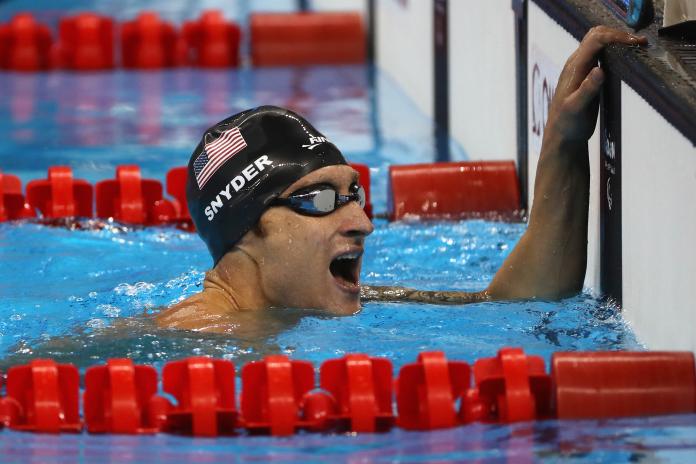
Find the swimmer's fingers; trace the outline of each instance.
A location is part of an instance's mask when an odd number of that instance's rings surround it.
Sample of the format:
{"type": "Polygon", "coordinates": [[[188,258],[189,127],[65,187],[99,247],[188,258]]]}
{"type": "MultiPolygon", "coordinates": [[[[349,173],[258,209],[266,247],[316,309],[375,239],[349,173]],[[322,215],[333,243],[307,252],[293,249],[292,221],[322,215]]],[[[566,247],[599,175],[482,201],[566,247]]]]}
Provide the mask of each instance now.
{"type": "Polygon", "coordinates": [[[554,96],[555,104],[550,112],[545,133],[554,134],[569,142],[586,142],[591,136],[596,125],[598,102],[598,95],[604,79],[604,73],[600,68],[596,67],[589,72],[576,89],[562,98],[556,99],[558,95],[554,96]]]}
{"type": "Polygon", "coordinates": [[[596,64],[596,56],[604,47],[612,43],[620,43],[628,45],[643,45],[647,44],[647,38],[638,36],[601,25],[592,28],[584,37],[575,53],[568,60],[564,68],[564,73],[570,77],[567,86],[569,93],[578,88],[596,64]]]}
{"type": "Polygon", "coordinates": [[[589,73],[585,79],[580,84],[579,88],[568,97],[564,103],[566,109],[572,113],[580,113],[590,104],[595,100],[601,88],[601,86],[604,80],[604,72],[599,68],[595,66],[589,73]]]}
{"type": "Polygon", "coordinates": [[[585,63],[586,64],[593,63],[596,56],[599,51],[606,46],[612,43],[620,43],[628,45],[643,45],[647,44],[647,39],[641,36],[637,36],[630,33],[610,28],[606,26],[601,25],[591,28],[582,40],[575,58],[579,64],[585,63]]]}

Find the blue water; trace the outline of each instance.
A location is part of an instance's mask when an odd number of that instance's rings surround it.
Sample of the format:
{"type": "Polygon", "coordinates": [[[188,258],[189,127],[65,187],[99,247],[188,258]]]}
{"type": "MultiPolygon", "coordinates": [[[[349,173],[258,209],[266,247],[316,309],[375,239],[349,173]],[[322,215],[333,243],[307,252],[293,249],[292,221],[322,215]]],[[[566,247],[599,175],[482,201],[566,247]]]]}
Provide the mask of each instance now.
{"type": "MultiPolygon", "coordinates": [[[[10,357],[0,364],[12,364],[37,356],[48,356],[85,367],[110,357],[127,356],[142,362],[160,362],[192,354],[208,354],[244,362],[276,351],[317,362],[352,351],[390,357],[397,367],[416,358],[418,351],[438,349],[446,351],[450,357],[469,360],[494,355],[501,346],[519,345],[546,358],[556,350],[637,349],[641,348],[613,305],[583,295],[560,302],[528,302],[486,303],[464,306],[445,306],[393,303],[367,303],[361,313],[352,317],[274,314],[267,331],[241,334],[235,338],[156,329],[145,316],[200,290],[203,272],[210,264],[203,243],[194,235],[174,229],[75,231],[32,224],[0,224],[0,242],[3,246],[0,292],[3,296],[3,318],[0,322],[0,350],[10,357]]],[[[524,229],[524,225],[477,221],[425,224],[388,223],[378,220],[375,233],[369,239],[364,261],[363,281],[370,284],[403,285],[425,289],[479,290],[484,288],[524,229]]]]}
{"type": "MultiPolygon", "coordinates": [[[[463,306],[369,303],[354,317],[334,317],[299,311],[271,311],[263,329],[226,336],[157,329],[152,323],[151,314],[200,290],[204,272],[211,264],[203,243],[194,235],[168,227],[140,229],[111,224],[100,230],[71,230],[30,223],[4,223],[0,225],[0,369],[38,357],[49,357],[85,368],[115,356],[161,367],[166,361],[196,354],[206,354],[232,360],[239,366],[270,353],[281,353],[316,363],[354,351],[389,357],[397,369],[425,350],[444,350],[450,358],[470,361],[495,354],[501,346],[519,346],[548,360],[553,351],[642,349],[616,306],[585,293],[563,301],[490,303],[463,306]]],[[[145,176],[163,180],[168,168],[184,165],[204,129],[232,113],[263,103],[287,106],[303,114],[342,149],[350,160],[371,166],[374,207],[379,213],[386,210],[386,169],[389,164],[433,161],[435,156],[431,122],[384,74],[376,73],[376,92],[369,84],[369,71],[363,65],[252,70],[74,73],[0,74],[0,169],[28,180],[45,177],[49,165],[70,164],[76,176],[93,182],[112,177],[118,164],[139,163],[145,176]]],[[[430,433],[393,432],[373,435],[300,435],[289,438],[243,437],[208,440],[163,435],[143,437],[73,435],[47,436],[0,431],[1,462],[155,462],[284,461],[419,462],[475,460],[479,462],[689,462],[696,459],[696,415],[608,421],[554,421],[508,426],[474,425],[430,433]]],[[[362,281],[374,285],[403,285],[422,289],[483,290],[525,229],[524,224],[475,221],[390,223],[377,219],[375,233],[368,239],[362,281]]],[[[50,23],[61,11],[85,8],[93,2],[38,2],[34,6],[50,23]]],[[[100,1],[100,10],[126,20],[139,6],[129,1],[117,7],[100,1]]],[[[180,20],[185,2],[166,2],[160,11],[171,20],[180,20]]],[[[0,4],[0,21],[27,3],[11,1],[0,4]]],[[[255,6],[240,1],[236,15],[247,14],[255,6]]],[[[467,156],[452,142],[453,157],[463,159],[467,156]]]]}

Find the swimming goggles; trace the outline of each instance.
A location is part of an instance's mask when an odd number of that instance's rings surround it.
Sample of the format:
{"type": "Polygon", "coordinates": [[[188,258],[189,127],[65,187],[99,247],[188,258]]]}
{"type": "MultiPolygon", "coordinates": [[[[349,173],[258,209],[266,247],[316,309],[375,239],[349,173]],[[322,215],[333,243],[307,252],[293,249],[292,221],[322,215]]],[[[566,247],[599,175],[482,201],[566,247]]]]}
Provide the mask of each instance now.
{"type": "Polygon", "coordinates": [[[356,201],[363,209],[366,202],[365,191],[363,187],[357,184],[351,184],[349,195],[341,195],[337,192],[335,187],[329,184],[320,184],[301,189],[286,198],[276,198],[269,206],[285,206],[300,214],[312,216],[322,216],[327,215],[344,205],[352,201],[356,201]]]}

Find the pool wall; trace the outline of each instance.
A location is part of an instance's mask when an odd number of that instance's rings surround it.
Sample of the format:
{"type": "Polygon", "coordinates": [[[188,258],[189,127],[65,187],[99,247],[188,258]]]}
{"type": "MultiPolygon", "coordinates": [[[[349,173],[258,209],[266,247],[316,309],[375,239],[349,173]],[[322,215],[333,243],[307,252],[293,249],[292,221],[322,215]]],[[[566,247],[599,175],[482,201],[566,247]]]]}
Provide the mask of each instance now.
{"type": "MultiPolygon", "coordinates": [[[[604,66],[608,73],[597,128],[590,142],[591,186],[588,242],[588,263],[585,285],[592,293],[607,295],[620,303],[628,320],[647,348],[696,350],[696,312],[692,303],[696,298],[696,249],[691,242],[696,235],[696,210],[688,199],[696,197],[696,120],[690,112],[696,99],[696,85],[663,52],[666,43],[656,35],[657,23],[642,31],[651,43],[647,50],[627,53],[615,50],[608,52],[604,66]],[[668,72],[651,71],[650,62],[668,72]],[[643,62],[647,72],[636,72],[643,62]]],[[[433,0],[425,2],[376,1],[376,63],[391,76],[426,114],[436,116],[438,86],[446,86],[449,110],[446,127],[469,159],[517,159],[520,177],[530,205],[548,103],[563,65],[590,26],[601,23],[626,29],[599,1],[522,1],[496,0],[476,3],[475,9],[469,2],[433,0]],[[438,73],[437,53],[442,41],[441,15],[444,6],[448,79],[438,73]]],[[[659,3],[655,21],[660,21],[659,3]]]]}
{"type": "MultiPolygon", "coordinates": [[[[470,14],[470,2],[448,2],[448,45],[449,117],[450,135],[463,149],[462,156],[452,156],[453,160],[461,158],[496,160],[510,159],[516,152],[517,142],[516,137],[515,46],[513,22],[514,16],[509,0],[494,0],[476,3],[476,15],[470,14]]],[[[430,1],[404,2],[388,0],[375,2],[376,30],[376,59],[378,64],[414,101],[419,109],[429,116],[434,117],[436,100],[434,78],[434,72],[423,72],[433,68],[435,53],[434,3],[430,1]]]]}

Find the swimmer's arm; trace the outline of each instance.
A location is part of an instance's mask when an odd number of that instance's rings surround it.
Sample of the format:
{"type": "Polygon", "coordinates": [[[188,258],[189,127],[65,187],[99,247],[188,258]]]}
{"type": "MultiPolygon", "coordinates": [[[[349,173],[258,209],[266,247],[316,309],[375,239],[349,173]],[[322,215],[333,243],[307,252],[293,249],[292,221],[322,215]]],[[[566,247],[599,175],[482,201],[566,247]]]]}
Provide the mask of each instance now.
{"type": "Polygon", "coordinates": [[[427,291],[395,286],[375,286],[361,285],[361,302],[406,302],[447,305],[447,304],[458,305],[481,302],[489,299],[488,295],[483,292],[441,291],[427,291]]]}
{"type": "Polygon", "coordinates": [[[563,68],[549,111],[549,117],[545,130],[534,189],[534,201],[527,230],[495,276],[485,293],[492,299],[527,299],[532,298],[555,299],[573,295],[582,289],[586,267],[587,251],[587,227],[589,196],[589,164],[587,143],[595,128],[598,109],[598,96],[604,76],[597,64],[596,55],[605,46],[611,43],[634,45],[645,44],[645,39],[599,25],[590,30],[563,68]]]}

